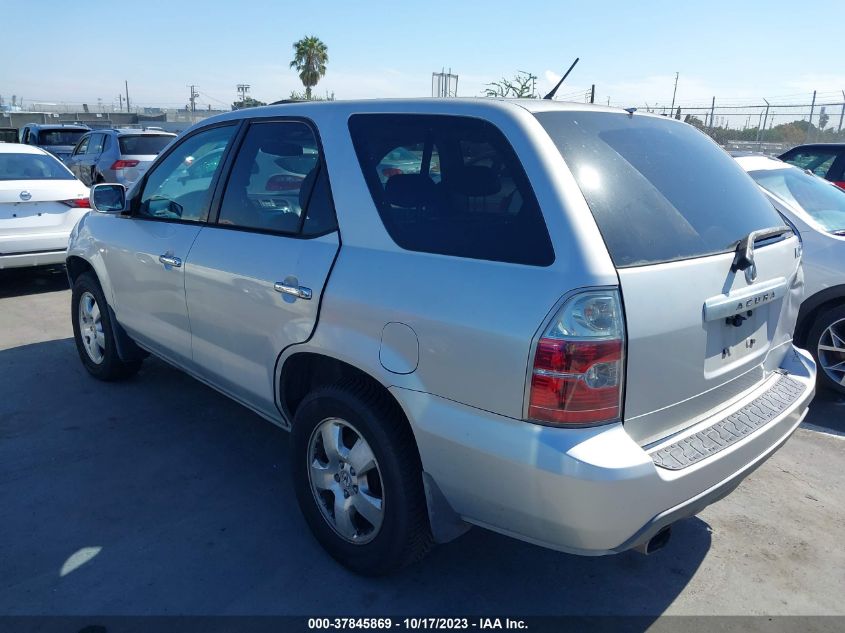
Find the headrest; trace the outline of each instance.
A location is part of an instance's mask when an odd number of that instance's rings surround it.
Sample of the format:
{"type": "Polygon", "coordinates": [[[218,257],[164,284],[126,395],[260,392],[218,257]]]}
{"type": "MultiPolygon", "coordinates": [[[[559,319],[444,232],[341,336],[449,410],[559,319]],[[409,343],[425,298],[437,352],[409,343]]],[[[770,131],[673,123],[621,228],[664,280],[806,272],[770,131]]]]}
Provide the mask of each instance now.
{"type": "Polygon", "coordinates": [[[501,182],[491,167],[483,166],[465,166],[458,172],[458,176],[451,179],[451,188],[458,193],[472,197],[481,197],[493,195],[497,193],[501,190],[501,182]]]}
{"type": "Polygon", "coordinates": [[[259,149],[265,153],[277,156],[300,156],[304,153],[301,145],[283,141],[270,137],[262,140],[259,149]]]}
{"type": "Polygon", "coordinates": [[[436,185],[427,175],[417,174],[397,174],[389,178],[385,186],[385,198],[390,205],[408,208],[419,208],[429,204],[436,198],[436,185]]]}

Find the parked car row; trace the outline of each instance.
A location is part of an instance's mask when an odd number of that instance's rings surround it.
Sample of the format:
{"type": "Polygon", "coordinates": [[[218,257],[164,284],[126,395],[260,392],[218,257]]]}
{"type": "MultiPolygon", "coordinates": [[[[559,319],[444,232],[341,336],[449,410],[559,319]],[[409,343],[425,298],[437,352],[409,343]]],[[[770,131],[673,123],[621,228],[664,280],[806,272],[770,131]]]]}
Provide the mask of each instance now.
{"type": "Polygon", "coordinates": [[[167,147],[130,190],[118,184],[95,184],[91,212],[71,234],[66,267],[73,287],[71,315],[78,354],[87,372],[105,381],[136,374],[147,354],[158,355],[292,433],[290,468],[300,508],[316,538],[334,558],[361,574],[383,574],[422,557],[434,542],[448,541],[475,524],[560,551],[597,556],[634,548],[647,553],[666,545],[672,524],[722,497],[787,441],[807,411],[816,383],[815,361],[792,341],[804,288],[801,228],[781,215],[733,159],[695,128],[673,119],[579,103],[450,99],[286,104],[234,112],[204,120],[167,147]]]}

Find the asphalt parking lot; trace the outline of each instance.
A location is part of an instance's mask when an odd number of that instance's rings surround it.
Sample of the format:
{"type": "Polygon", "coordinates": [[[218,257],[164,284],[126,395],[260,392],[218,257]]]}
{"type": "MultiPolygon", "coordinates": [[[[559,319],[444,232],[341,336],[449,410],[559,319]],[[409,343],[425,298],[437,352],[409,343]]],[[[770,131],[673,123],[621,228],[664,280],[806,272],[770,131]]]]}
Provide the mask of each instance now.
{"type": "Polygon", "coordinates": [[[386,579],[360,579],[335,564],[314,541],[300,515],[287,476],[287,434],[200,383],[158,361],[149,359],[138,376],[125,383],[101,384],[84,373],[72,341],[69,314],[70,295],[62,272],[0,273],[0,612],[7,614],[173,615],[178,614],[290,614],[347,615],[472,613],[477,614],[844,614],[845,538],[845,401],[823,393],[817,397],[804,427],[728,498],[676,526],[668,547],[648,557],[632,552],[612,557],[582,558],[549,551],[476,528],[434,552],[424,562],[386,579]]]}

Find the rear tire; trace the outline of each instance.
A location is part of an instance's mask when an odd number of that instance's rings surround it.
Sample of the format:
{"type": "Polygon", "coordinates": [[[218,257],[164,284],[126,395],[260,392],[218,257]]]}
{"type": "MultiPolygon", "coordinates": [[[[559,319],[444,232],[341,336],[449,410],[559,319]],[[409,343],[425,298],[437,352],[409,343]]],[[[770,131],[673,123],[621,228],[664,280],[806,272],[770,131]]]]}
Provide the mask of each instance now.
{"type": "Polygon", "coordinates": [[[817,364],[817,381],[818,385],[845,395],[845,305],[840,305],[824,312],[817,316],[807,334],[806,343],[817,364]]]}
{"type": "Polygon", "coordinates": [[[140,369],[141,361],[124,361],[119,357],[115,343],[111,317],[106,300],[97,278],[91,272],[81,274],[73,284],[71,305],[73,332],[78,353],[85,368],[94,377],[104,381],[111,381],[124,379],[134,374],[140,369]]]}
{"type": "Polygon", "coordinates": [[[414,438],[398,407],[375,388],[362,381],[353,381],[342,385],[321,387],[306,396],[296,411],[291,436],[291,460],[292,476],[299,506],[314,536],[333,558],[354,572],[370,576],[383,575],[421,559],[433,545],[422,481],[422,469],[414,438]]]}

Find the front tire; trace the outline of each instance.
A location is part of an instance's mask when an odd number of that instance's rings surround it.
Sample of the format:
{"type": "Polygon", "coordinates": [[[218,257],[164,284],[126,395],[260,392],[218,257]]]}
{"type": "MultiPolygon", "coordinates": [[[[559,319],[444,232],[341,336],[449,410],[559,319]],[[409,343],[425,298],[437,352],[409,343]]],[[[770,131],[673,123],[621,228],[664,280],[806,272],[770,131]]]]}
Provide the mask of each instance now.
{"type": "Polygon", "coordinates": [[[138,371],[141,365],[140,360],[126,362],[121,359],[117,352],[111,318],[106,300],[98,281],[92,273],[84,273],[77,278],[73,285],[71,307],[74,337],[78,353],[85,368],[93,377],[106,381],[125,379],[138,371]]]}
{"type": "Polygon", "coordinates": [[[807,335],[807,344],[816,361],[818,369],[818,384],[845,396],[845,305],[840,305],[817,316],[807,335]]]}
{"type": "Polygon", "coordinates": [[[428,519],[419,457],[412,434],[398,407],[374,387],[360,381],[344,385],[321,387],[308,395],[297,409],[291,435],[291,458],[292,476],[299,506],[314,536],[333,558],[354,572],[365,575],[383,575],[421,559],[433,545],[428,519]]]}

